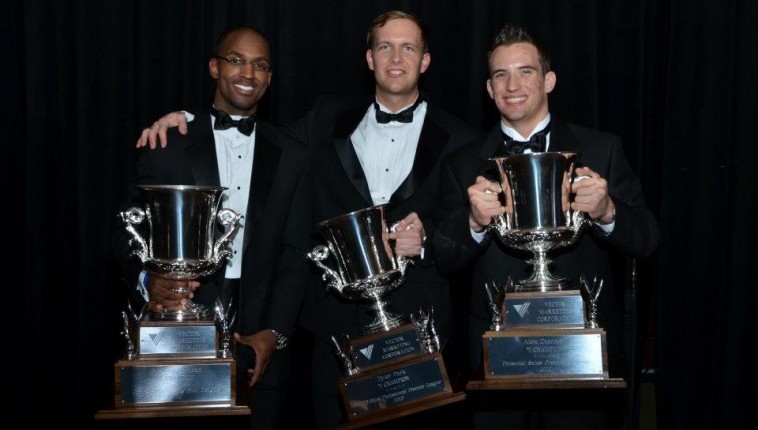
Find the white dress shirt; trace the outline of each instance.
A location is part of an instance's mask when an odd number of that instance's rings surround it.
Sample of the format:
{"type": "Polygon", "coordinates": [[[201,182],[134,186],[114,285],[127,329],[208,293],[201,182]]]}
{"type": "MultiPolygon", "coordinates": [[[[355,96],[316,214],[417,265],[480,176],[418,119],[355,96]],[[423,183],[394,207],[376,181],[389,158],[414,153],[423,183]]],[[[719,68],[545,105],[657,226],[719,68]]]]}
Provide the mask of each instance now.
{"type": "MultiPolygon", "coordinates": [[[[403,123],[395,121],[384,124],[378,123],[376,119],[375,108],[371,105],[351,136],[351,140],[367,180],[373,204],[376,205],[388,203],[392,195],[396,191],[412,170],[419,138],[425,117],[427,105],[423,100],[414,111],[412,123],[403,123]]],[[[384,106],[377,102],[383,111],[392,113],[384,106]]],[[[401,111],[413,105],[412,103],[397,111],[401,111]]]]}
{"type": "MultiPolygon", "coordinates": [[[[240,226],[233,238],[231,246],[232,255],[228,260],[225,274],[225,278],[238,279],[241,274],[242,248],[246,225],[246,214],[248,203],[253,165],[253,160],[256,137],[256,130],[249,136],[240,133],[235,126],[225,130],[213,130],[217,157],[220,185],[227,188],[222,195],[220,207],[232,210],[241,215],[240,226]]],[[[237,120],[242,117],[233,115],[232,119],[237,120]]],[[[211,115],[211,127],[214,120],[211,115]]]]}

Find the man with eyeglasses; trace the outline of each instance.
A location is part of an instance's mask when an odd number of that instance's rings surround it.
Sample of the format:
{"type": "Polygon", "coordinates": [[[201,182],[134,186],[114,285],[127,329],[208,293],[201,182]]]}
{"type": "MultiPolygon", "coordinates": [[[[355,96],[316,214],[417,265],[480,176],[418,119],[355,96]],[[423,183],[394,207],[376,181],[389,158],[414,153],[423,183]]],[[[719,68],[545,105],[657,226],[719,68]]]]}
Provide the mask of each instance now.
{"type": "MultiPolygon", "coordinates": [[[[206,111],[196,111],[196,118],[182,134],[174,130],[165,135],[168,147],[156,151],[144,150],[139,155],[133,185],[160,184],[225,186],[221,206],[242,214],[241,225],[232,242],[232,255],[224,269],[207,279],[175,281],[139,272],[139,267],[127,257],[127,239],[117,234],[117,251],[127,285],[139,287],[152,309],[181,306],[189,299],[212,309],[216,298],[222,296],[224,303],[238,303],[237,352],[237,375],[250,387],[251,427],[257,429],[282,429],[287,410],[285,389],[289,370],[288,340],[294,329],[298,311],[303,299],[309,266],[303,255],[307,252],[309,224],[306,199],[297,197],[309,194],[302,174],[307,164],[306,146],[286,137],[275,127],[257,118],[257,106],[269,86],[272,74],[269,42],[262,33],[252,27],[240,27],[225,32],[219,39],[215,54],[208,62],[209,74],[217,82],[212,105],[206,111]],[[190,287],[194,292],[184,294],[173,291],[177,285],[190,287]]],[[[133,199],[137,194],[132,186],[133,199]]]]}

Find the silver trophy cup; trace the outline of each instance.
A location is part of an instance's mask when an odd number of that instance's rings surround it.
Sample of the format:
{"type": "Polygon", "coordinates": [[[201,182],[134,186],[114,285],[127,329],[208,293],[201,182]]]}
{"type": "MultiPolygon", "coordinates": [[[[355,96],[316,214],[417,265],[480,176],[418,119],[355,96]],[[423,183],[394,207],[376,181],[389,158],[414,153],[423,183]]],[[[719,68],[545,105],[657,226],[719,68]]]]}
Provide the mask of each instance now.
{"type": "MultiPolygon", "coordinates": [[[[239,228],[240,215],[229,209],[218,210],[224,187],[177,185],[137,186],[140,191],[145,208],[133,207],[119,214],[131,236],[132,254],[138,257],[148,273],[175,280],[195,279],[215,273],[231,254],[229,247],[234,234],[239,228]],[[214,241],[216,221],[224,226],[224,232],[214,241]]],[[[174,320],[198,319],[209,315],[209,309],[189,301],[188,305],[175,309],[164,309],[153,313],[154,318],[174,320]]]]}
{"type": "Polygon", "coordinates": [[[504,194],[506,207],[512,207],[512,212],[495,218],[489,227],[506,246],[533,253],[533,259],[526,261],[533,265],[533,272],[528,279],[516,281],[515,291],[553,291],[560,290],[566,285],[566,280],[552,275],[549,270],[550,260],[547,255],[550,250],[570,245],[577,240],[587,223],[584,212],[574,211],[570,208],[571,194],[570,190],[571,184],[575,180],[574,169],[578,154],[573,152],[545,152],[492,158],[497,165],[504,194]]]}
{"type": "Polygon", "coordinates": [[[385,205],[379,205],[350,213],[319,223],[320,231],[327,245],[318,245],[307,255],[323,272],[323,279],[328,282],[327,288],[331,289],[344,298],[350,300],[373,300],[371,308],[376,317],[373,322],[362,328],[365,334],[387,331],[404,323],[406,319],[386,311],[386,302],[381,299],[384,295],[398,286],[403,282],[408,261],[405,257],[396,255],[394,251],[394,242],[390,242],[385,216],[385,205]],[[327,266],[326,260],[329,259],[334,268],[327,266]]]}

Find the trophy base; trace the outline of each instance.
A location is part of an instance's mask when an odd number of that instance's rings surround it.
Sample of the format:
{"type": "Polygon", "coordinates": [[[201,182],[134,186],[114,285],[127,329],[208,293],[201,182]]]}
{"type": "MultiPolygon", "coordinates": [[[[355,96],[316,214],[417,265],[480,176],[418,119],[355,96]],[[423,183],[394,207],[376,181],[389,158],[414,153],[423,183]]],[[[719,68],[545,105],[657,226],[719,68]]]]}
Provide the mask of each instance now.
{"type": "Polygon", "coordinates": [[[465,387],[467,391],[500,390],[560,390],[605,389],[612,389],[627,388],[627,383],[621,378],[593,379],[553,379],[547,378],[536,380],[532,378],[526,378],[522,379],[514,378],[508,379],[470,380],[465,387]]]}
{"type": "Polygon", "coordinates": [[[605,331],[600,329],[555,329],[551,330],[522,330],[488,331],[483,334],[484,358],[484,380],[510,379],[539,381],[544,380],[586,379],[609,380],[607,361],[605,331]]]}
{"type": "Polygon", "coordinates": [[[218,354],[219,339],[215,322],[209,319],[197,321],[159,321],[151,318],[140,322],[137,326],[136,331],[137,349],[136,354],[139,359],[166,359],[189,358],[216,358],[218,354]]]}
{"type": "Polygon", "coordinates": [[[97,411],[94,417],[97,420],[108,420],[137,418],[141,419],[156,418],[187,417],[218,416],[243,416],[252,414],[250,408],[244,405],[224,406],[211,405],[202,407],[192,406],[177,406],[165,407],[161,406],[124,409],[104,409],[97,411]]]}
{"type": "MultiPolygon", "coordinates": [[[[454,394],[440,353],[436,352],[402,361],[390,366],[381,367],[341,379],[339,385],[344,405],[350,422],[358,418],[373,417],[373,423],[379,417],[384,420],[408,414],[407,408],[418,410],[428,409],[449,403],[454,394]]],[[[459,399],[466,398],[464,393],[459,399]]]]}
{"type": "Polygon", "coordinates": [[[114,405],[116,409],[168,407],[192,407],[197,408],[212,407],[230,407],[236,405],[236,391],[235,386],[236,364],[232,358],[200,359],[181,358],[170,360],[151,360],[147,359],[127,360],[119,360],[115,365],[115,398],[114,405]]]}
{"type": "Polygon", "coordinates": [[[573,290],[565,290],[542,292],[508,292],[505,296],[505,314],[503,322],[506,330],[518,328],[532,328],[545,329],[549,328],[580,329],[585,328],[585,305],[580,290],[573,290]]]}

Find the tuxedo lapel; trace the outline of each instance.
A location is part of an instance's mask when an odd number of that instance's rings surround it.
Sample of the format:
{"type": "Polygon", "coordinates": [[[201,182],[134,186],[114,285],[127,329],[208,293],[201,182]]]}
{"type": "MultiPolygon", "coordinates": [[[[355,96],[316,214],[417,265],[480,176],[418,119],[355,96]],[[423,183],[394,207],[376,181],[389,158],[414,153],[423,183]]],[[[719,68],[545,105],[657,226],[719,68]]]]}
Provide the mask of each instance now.
{"type": "Polygon", "coordinates": [[[427,113],[419,139],[413,164],[412,170],[391,197],[391,202],[396,203],[406,199],[413,195],[413,194],[429,175],[433,167],[441,155],[444,147],[449,139],[449,135],[435,122],[430,117],[429,110],[431,110],[431,106],[427,105],[427,113]]]}
{"type": "Polygon", "coordinates": [[[259,122],[256,128],[256,140],[254,152],[253,168],[251,178],[250,191],[246,213],[243,250],[247,247],[252,238],[253,232],[258,223],[273,185],[279,166],[282,150],[273,142],[274,136],[268,132],[267,124],[259,122]]]}
{"type": "Polygon", "coordinates": [[[337,114],[333,132],[333,143],[341,163],[349,179],[358,192],[371,204],[373,201],[371,197],[369,188],[366,177],[351,141],[350,136],[356,128],[366,111],[367,106],[363,106],[343,111],[337,114]]]}
{"type": "Polygon", "coordinates": [[[495,163],[491,158],[507,156],[505,152],[505,147],[502,136],[502,131],[499,122],[487,135],[483,144],[482,149],[479,155],[480,165],[478,172],[481,175],[491,180],[499,181],[499,174],[495,163]]]}
{"type": "Polygon", "coordinates": [[[551,121],[554,123],[551,126],[552,130],[550,134],[550,144],[549,149],[551,152],[556,151],[564,151],[579,152],[579,143],[574,135],[565,123],[561,122],[551,121]]]}
{"type": "Polygon", "coordinates": [[[218,164],[216,154],[214,137],[211,129],[207,122],[203,120],[203,114],[198,114],[197,119],[189,123],[190,131],[188,134],[192,139],[186,150],[187,156],[190,162],[193,176],[197,185],[220,186],[220,181],[218,171],[218,164]]]}

